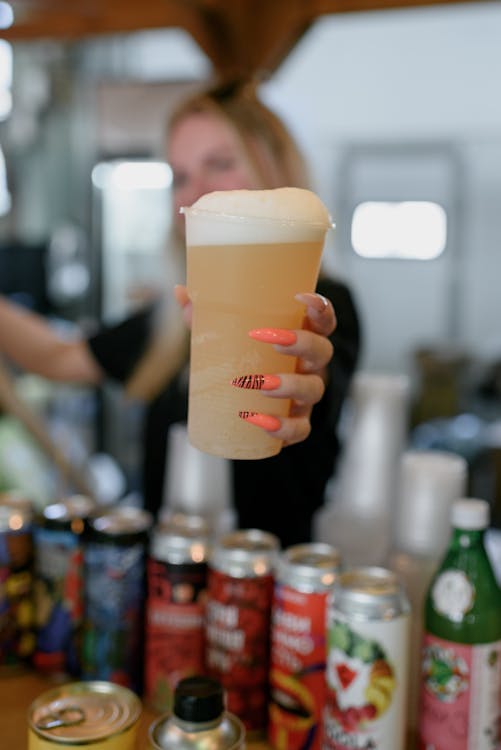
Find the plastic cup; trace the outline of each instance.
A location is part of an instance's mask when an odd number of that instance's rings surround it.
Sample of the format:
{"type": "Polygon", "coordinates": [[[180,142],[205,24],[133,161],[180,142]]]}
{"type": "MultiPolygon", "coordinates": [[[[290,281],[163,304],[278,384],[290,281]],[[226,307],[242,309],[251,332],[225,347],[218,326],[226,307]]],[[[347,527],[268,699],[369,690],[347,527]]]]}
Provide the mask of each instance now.
{"type": "MultiPolygon", "coordinates": [[[[249,375],[290,373],[296,368],[296,358],[276,352],[271,344],[250,339],[249,330],[259,328],[301,328],[306,309],[294,297],[299,292],[315,291],[326,232],[331,225],[326,221],[312,221],[231,214],[227,212],[201,209],[195,206],[183,209],[186,219],[187,265],[187,288],[193,305],[191,343],[188,417],[188,437],[193,446],[205,452],[230,459],[258,459],[275,455],[281,450],[282,441],[238,416],[249,411],[285,417],[289,414],[290,400],[266,398],[258,389],[234,387],[233,378],[249,375]]],[[[269,193],[274,191],[249,191],[269,193]]]]}

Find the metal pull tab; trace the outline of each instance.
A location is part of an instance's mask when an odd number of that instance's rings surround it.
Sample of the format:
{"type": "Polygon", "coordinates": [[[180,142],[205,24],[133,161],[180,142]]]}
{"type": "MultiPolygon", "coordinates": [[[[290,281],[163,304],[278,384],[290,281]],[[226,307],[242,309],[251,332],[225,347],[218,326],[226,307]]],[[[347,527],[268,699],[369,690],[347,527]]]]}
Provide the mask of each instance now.
{"type": "Polygon", "coordinates": [[[79,724],[85,720],[85,712],[79,706],[68,706],[58,711],[52,712],[48,714],[34,725],[39,729],[44,730],[60,727],[73,726],[79,724]]]}

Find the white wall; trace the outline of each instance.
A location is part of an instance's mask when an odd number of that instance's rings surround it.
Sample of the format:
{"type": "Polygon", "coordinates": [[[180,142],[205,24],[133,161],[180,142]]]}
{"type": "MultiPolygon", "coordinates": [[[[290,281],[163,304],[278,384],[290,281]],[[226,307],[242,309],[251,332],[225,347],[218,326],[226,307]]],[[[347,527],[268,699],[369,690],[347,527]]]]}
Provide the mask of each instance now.
{"type": "MultiPolygon", "coordinates": [[[[457,294],[453,311],[457,319],[449,334],[458,333],[455,342],[477,356],[501,354],[501,242],[501,97],[498,90],[501,79],[501,2],[471,3],[436,7],[329,16],[318,21],[263,89],[266,100],[284,117],[300,141],[313,167],[315,186],[339,223],[343,194],[338,172],[346,147],[358,143],[439,141],[457,148],[462,170],[460,189],[464,232],[462,248],[448,248],[457,273],[457,294]]],[[[417,318],[409,323],[414,337],[390,351],[388,344],[401,322],[401,315],[393,315],[393,331],[368,301],[373,299],[368,284],[391,304],[391,289],[388,285],[387,264],[371,261],[370,273],[361,273],[361,261],[356,259],[341,230],[329,252],[332,267],[349,280],[359,300],[369,339],[366,343],[364,366],[368,369],[408,369],[410,349],[419,342],[419,314],[426,306],[427,288],[421,289],[421,302],[409,311],[417,318]]]]}

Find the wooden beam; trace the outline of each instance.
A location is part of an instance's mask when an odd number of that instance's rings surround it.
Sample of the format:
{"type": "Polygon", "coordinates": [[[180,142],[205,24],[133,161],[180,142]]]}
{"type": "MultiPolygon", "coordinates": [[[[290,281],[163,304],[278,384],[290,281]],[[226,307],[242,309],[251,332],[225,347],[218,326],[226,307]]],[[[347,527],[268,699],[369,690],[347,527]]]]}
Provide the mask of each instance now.
{"type": "MultiPolygon", "coordinates": [[[[198,16],[202,25],[217,26],[214,17],[227,19],[231,26],[239,16],[243,26],[249,28],[257,24],[265,34],[271,29],[264,24],[265,19],[273,17],[277,20],[272,30],[279,34],[282,27],[288,23],[290,18],[299,15],[310,21],[320,15],[338,13],[358,12],[422,6],[470,3],[475,0],[291,0],[287,2],[280,0],[179,0],[82,0],[75,2],[68,0],[10,0],[15,16],[15,24],[8,29],[0,30],[0,37],[14,41],[42,38],[71,39],[90,35],[116,33],[155,28],[198,26],[193,19],[198,16]]],[[[214,35],[214,29],[208,33],[214,35]]]]}
{"type": "Polygon", "coordinates": [[[124,33],[142,30],[175,27],[181,28],[188,32],[208,56],[220,77],[250,76],[256,74],[267,76],[275,70],[317,17],[329,14],[359,12],[436,5],[457,4],[468,0],[78,0],[10,0],[15,16],[15,23],[8,29],[0,31],[0,37],[14,42],[46,39],[73,40],[98,35],[124,33]]]}

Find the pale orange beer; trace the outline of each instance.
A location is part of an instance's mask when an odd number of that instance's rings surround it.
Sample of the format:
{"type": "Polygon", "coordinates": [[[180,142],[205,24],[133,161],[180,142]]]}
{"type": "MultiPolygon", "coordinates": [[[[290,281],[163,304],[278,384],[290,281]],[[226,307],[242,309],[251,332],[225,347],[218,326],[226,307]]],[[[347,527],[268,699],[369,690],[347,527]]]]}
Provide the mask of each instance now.
{"type": "Polygon", "coordinates": [[[296,357],[277,353],[271,344],[255,341],[248,336],[251,329],[269,327],[294,329],[302,326],[305,309],[294,297],[299,292],[315,291],[326,232],[331,225],[327,209],[312,192],[293,188],[261,191],[225,191],[205,195],[191,207],[182,209],[186,216],[187,260],[187,288],[193,307],[191,341],[188,425],[189,440],[198,449],[222,457],[234,459],[257,459],[275,455],[281,450],[282,442],[259,427],[248,423],[238,415],[243,412],[259,412],[283,417],[289,414],[290,400],[267,398],[260,390],[241,389],[232,385],[232,380],[239,376],[288,373],[295,371],[296,357]]]}

